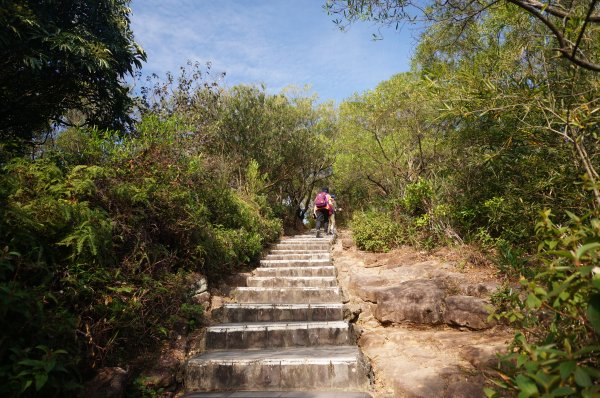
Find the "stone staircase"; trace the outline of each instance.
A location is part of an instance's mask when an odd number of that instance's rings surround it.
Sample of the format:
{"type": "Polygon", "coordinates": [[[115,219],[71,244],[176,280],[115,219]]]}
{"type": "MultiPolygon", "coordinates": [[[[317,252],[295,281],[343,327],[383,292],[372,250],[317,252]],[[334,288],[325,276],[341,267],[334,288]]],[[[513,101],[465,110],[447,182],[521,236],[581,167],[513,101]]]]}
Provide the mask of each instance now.
{"type": "Polygon", "coordinates": [[[185,378],[186,398],[230,397],[243,398],[257,397],[370,398],[369,394],[363,391],[369,390],[369,367],[355,343],[349,324],[343,320],[342,299],[330,253],[331,239],[303,235],[282,240],[247,280],[247,286],[235,289],[233,295],[236,302],[225,304],[222,310],[224,323],[208,327],[206,334],[206,352],[188,361],[185,378]]]}

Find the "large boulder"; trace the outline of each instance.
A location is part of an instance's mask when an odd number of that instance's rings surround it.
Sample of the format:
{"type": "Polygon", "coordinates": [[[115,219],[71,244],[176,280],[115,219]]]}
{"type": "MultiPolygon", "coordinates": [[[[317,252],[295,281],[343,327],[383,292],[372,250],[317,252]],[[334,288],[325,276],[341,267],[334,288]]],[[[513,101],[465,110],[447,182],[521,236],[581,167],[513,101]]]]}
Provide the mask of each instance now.
{"type": "Polygon", "coordinates": [[[376,293],[377,307],[374,314],[375,318],[381,323],[401,323],[405,322],[423,324],[439,324],[443,323],[445,290],[443,283],[438,280],[425,280],[422,279],[404,282],[392,287],[382,289],[376,293]]]}
{"type": "Polygon", "coordinates": [[[494,323],[487,320],[490,313],[490,304],[484,300],[476,297],[458,295],[460,296],[448,296],[445,301],[446,306],[446,310],[444,314],[444,322],[450,325],[465,327],[472,329],[478,330],[490,328],[494,323]]]}
{"type": "Polygon", "coordinates": [[[375,303],[377,299],[376,296],[378,292],[385,288],[385,285],[389,283],[389,280],[384,277],[375,275],[371,275],[363,273],[351,273],[349,279],[348,286],[352,293],[353,293],[363,300],[375,303]]]}

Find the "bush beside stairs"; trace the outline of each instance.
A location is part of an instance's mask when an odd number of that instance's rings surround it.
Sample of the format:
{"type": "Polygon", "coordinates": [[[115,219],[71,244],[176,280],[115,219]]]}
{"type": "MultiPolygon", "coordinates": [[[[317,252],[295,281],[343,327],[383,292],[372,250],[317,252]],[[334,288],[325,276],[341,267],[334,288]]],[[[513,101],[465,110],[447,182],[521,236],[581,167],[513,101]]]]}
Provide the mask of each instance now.
{"type": "Polygon", "coordinates": [[[187,361],[185,378],[186,398],[229,397],[287,397],[370,398],[369,366],[355,343],[349,324],[343,320],[342,299],[331,257],[331,237],[316,238],[312,235],[301,235],[281,240],[247,281],[247,286],[235,289],[233,295],[236,302],[225,304],[222,310],[225,323],[208,327],[206,333],[206,352],[187,361]]]}

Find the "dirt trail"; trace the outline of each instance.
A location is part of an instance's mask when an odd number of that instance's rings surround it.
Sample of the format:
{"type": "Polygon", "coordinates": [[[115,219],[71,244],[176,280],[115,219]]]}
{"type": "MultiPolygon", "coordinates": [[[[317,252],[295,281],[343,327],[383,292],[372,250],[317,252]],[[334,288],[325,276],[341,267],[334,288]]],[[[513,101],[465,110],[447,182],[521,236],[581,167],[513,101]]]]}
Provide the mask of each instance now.
{"type": "Polygon", "coordinates": [[[421,397],[426,398],[459,397],[466,398],[485,397],[481,388],[486,382],[486,367],[495,363],[495,353],[504,349],[512,337],[511,331],[498,325],[480,330],[455,325],[451,327],[444,323],[430,324],[410,322],[388,323],[384,326],[377,318],[377,292],[407,282],[418,286],[418,281],[443,281],[445,299],[452,295],[487,302],[488,297],[499,285],[494,269],[485,263],[484,258],[467,248],[447,249],[431,255],[405,247],[388,253],[365,253],[356,249],[348,232],[342,230],[333,251],[339,281],[344,291],[348,318],[355,318],[355,327],[360,336],[358,341],[365,355],[370,359],[375,375],[375,398],[402,397],[421,397]]]}

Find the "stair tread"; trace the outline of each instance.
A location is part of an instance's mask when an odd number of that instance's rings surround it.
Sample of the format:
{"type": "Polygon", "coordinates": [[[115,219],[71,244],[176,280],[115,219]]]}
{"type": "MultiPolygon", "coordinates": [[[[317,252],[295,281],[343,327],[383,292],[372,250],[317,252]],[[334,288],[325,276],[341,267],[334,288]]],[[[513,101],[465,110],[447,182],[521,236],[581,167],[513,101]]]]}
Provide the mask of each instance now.
{"type": "Polygon", "coordinates": [[[307,280],[336,280],[336,277],[332,276],[265,276],[253,276],[248,278],[264,280],[275,279],[283,279],[302,280],[306,279],[307,280]]]}
{"type": "Polygon", "coordinates": [[[269,252],[269,254],[329,254],[331,253],[329,249],[320,249],[322,250],[316,249],[274,249],[269,252]]]}
{"type": "Polygon", "coordinates": [[[271,291],[292,290],[309,290],[313,291],[320,290],[335,290],[339,291],[340,287],[330,287],[324,286],[326,287],[236,287],[235,289],[240,291],[247,290],[271,291]]]}
{"type": "Polygon", "coordinates": [[[357,346],[324,346],[294,347],[270,349],[243,349],[216,351],[209,351],[205,352],[200,355],[190,359],[190,363],[197,362],[246,363],[256,362],[269,363],[301,364],[306,363],[316,364],[343,363],[354,362],[359,359],[359,351],[357,346]]]}
{"type": "Polygon", "coordinates": [[[182,398],[373,398],[370,394],[365,392],[343,391],[261,391],[239,391],[235,392],[212,392],[192,393],[184,395],[182,398]]]}
{"type": "Polygon", "coordinates": [[[332,237],[315,238],[314,234],[282,239],[248,279],[248,286],[236,288],[231,294],[237,302],[223,303],[222,322],[206,328],[206,351],[188,360],[185,378],[186,389],[190,392],[184,398],[276,398],[373,398],[365,390],[369,389],[368,366],[358,346],[351,344],[352,331],[349,323],[343,320],[341,288],[337,286],[336,269],[332,263],[331,248],[332,237]]]}
{"type": "Polygon", "coordinates": [[[261,267],[257,268],[257,270],[262,269],[280,269],[278,270],[285,269],[305,269],[303,268],[310,269],[324,269],[322,268],[329,269],[335,269],[335,266],[331,265],[322,265],[320,266],[302,266],[282,267],[261,267]]]}
{"type": "Polygon", "coordinates": [[[289,304],[283,303],[279,304],[273,303],[227,303],[222,306],[228,308],[241,308],[264,309],[269,309],[273,308],[280,309],[293,309],[316,308],[342,308],[344,304],[340,303],[307,303],[289,304]]]}
{"type": "Polygon", "coordinates": [[[262,322],[240,323],[226,323],[209,326],[207,330],[216,329],[233,329],[254,330],[258,330],[266,328],[302,329],[307,328],[329,327],[332,328],[346,328],[350,325],[344,321],[276,321],[272,322],[262,322]]]}
{"type": "Polygon", "coordinates": [[[300,258],[302,259],[295,258],[291,258],[293,259],[281,260],[271,260],[267,259],[263,260],[260,260],[261,264],[264,263],[277,263],[275,264],[284,263],[331,263],[331,259],[329,258],[300,258]]]}

